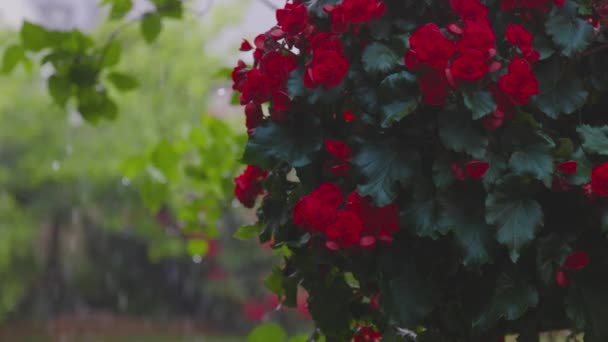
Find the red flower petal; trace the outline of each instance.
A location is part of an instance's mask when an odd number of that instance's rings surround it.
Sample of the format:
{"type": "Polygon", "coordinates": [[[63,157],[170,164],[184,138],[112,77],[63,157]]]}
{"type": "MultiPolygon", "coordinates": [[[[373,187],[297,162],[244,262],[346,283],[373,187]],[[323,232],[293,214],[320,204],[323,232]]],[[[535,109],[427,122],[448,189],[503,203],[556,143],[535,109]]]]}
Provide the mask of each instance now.
{"type": "Polygon", "coordinates": [[[466,164],[466,173],[472,178],[477,179],[482,177],[486,173],[490,166],[489,162],[475,160],[471,161],[466,164]]]}
{"type": "Polygon", "coordinates": [[[253,47],[250,42],[249,42],[245,39],[244,38],[240,47],[240,51],[249,51],[253,50],[253,47]]]}
{"type": "Polygon", "coordinates": [[[579,270],[585,267],[589,262],[590,257],[588,253],[584,251],[576,251],[567,257],[563,264],[563,268],[567,270],[579,270]]]}
{"type": "Polygon", "coordinates": [[[569,286],[570,282],[569,278],[568,277],[564,271],[560,270],[556,272],[556,282],[560,287],[565,288],[569,286]]]}
{"type": "Polygon", "coordinates": [[[365,249],[371,249],[375,247],[376,243],[376,239],[372,236],[365,236],[360,239],[360,246],[365,249]]]}
{"type": "Polygon", "coordinates": [[[353,113],[349,111],[343,113],[343,118],[345,122],[350,122],[354,121],[355,117],[353,113]]]}
{"type": "Polygon", "coordinates": [[[577,171],[577,162],[572,160],[568,160],[570,161],[561,162],[563,163],[559,164],[557,168],[561,171],[568,174],[575,174],[577,171]]]}
{"type": "Polygon", "coordinates": [[[340,249],[339,245],[335,242],[331,241],[326,241],[325,245],[329,250],[336,251],[340,249]]]}

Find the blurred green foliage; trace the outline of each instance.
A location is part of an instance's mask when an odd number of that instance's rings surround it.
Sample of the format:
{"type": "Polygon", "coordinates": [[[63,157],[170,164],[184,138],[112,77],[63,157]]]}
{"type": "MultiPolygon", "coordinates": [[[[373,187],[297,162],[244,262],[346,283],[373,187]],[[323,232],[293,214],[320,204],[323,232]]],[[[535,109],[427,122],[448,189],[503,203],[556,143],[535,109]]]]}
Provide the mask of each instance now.
{"type": "MultiPolygon", "coordinates": [[[[71,230],[76,221],[111,231],[126,232],[146,242],[149,255],[155,263],[168,256],[182,256],[189,252],[202,258],[209,247],[206,239],[219,237],[218,221],[231,205],[232,180],[237,167],[236,151],[242,147],[244,137],[232,128],[237,123],[205,113],[213,89],[225,86],[225,80],[217,80],[216,70],[222,66],[220,58],[205,51],[203,43],[211,39],[228,23],[237,17],[229,3],[215,9],[213,16],[202,22],[199,18],[185,18],[179,22],[164,22],[166,18],[180,17],[175,1],[157,1],[156,13],[163,18],[163,33],[155,35],[154,46],[141,39],[144,22],[138,27],[120,19],[129,7],[129,1],[113,0],[112,17],[119,22],[111,22],[90,35],[77,31],[62,32],[50,31],[31,23],[25,23],[19,33],[3,32],[0,40],[4,42],[2,69],[6,74],[0,83],[0,198],[0,321],[44,280],[52,251],[50,234],[64,234],[83,243],[71,230]],[[167,207],[173,222],[159,222],[158,211],[167,207]],[[177,235],[167,228],[179,229],[177,235]],[[94,127],[84,121],[96,122],[94,127]],[[113,121],[98,121],[111,117],[113,121]],[[189,240],[190,234],[199,238],[189,240]]],[[[74,275],[80,284],[95,285],[92,267],[71,248],[63,248],[61,252],[78,272],[74,275]]]]}

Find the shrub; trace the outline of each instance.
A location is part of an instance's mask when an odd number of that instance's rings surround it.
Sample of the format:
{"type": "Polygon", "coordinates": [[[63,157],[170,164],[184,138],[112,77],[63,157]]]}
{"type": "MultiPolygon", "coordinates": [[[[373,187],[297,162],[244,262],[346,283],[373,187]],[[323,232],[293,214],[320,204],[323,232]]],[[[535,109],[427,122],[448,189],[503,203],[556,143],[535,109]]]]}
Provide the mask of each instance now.
{"type": "Polygon", "coordinates": [[[608,282],[607,205],[608,185],[608,117],[603,113],[608,103],[608,64],[602,62],[608,55],[603,21],[608,4],[587,0],[425,0],[321,0],[290,2],[277,11],[277,25],[250,42],[244,42],[241,50],[253,50],[254,66],[239,62],[233,73],[234,85],[245,108],[249,138],[242,160],[250,166],[237,183],[237,196],[250,207],[254,196],[264,195],[258,210],[260,240],[290,251],[283,264],[270,278],[272,290],[293,307],[298,284],[309,292],[308,306],[316,325],[329,341],[370,340],[417,333],[419,341],[496,341],[508,334],[519,334],[519,341],[537,340],[539,331],[566,329],[585,333],[586,341],[608,341],[608,282]]]}

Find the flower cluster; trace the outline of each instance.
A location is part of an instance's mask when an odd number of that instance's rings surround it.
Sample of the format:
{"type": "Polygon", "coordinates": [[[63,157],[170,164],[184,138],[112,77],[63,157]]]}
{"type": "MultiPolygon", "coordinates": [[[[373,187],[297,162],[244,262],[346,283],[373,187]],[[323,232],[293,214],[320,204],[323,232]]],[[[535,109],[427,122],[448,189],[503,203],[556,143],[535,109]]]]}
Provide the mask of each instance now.
{"type": "Polygon", "coordinates": [[[242,174],[235,178],[235,187],[234,192],[235,196],[245,207],[250,208],[254,206],[256,198],[264,193],[264,189],[261,183],[268,175],[268,172],[256,166],[248,165],[242,174]]]}
{"type": "Polygon", "coordinates": [[[566,0],[500,0],[500,6],[501,10],[506,11],[510,11],[518,9],[528,12],[534,10],[542,12],[547,12],[550,8],[552,2],[557,6],[563,6],[566,0]]]}
{"type": "Polygon", "coordinates": [[[367,23],[373,19],[378,18],[383,16],[386,10],[385,4],[381,1],[375,0],[346,0],[337,5],[332,5],[326,4],[323,8],[325,12],[329,13],[332,21],[332,31],[335,33],[342,33],[347,31],[350,25],[352,25],[355,32],[359,30],[361,24],[367,23]]]}
{"type": "Polygon", "coordinates": [[[382,207],[374,207],[368,199],[361,197],[357,192],[353,192],[348,195],[345,202],[341,189],[337,185],[330,183],[323,183],[309,194],[301,198],[294,208],[293,216],[294,224],[305,231],[323,234],[326,239],[326,247],[332,250],[357,246],[367,249],[375,247],[378,242],[391,243],[393,240],[392,236],[399,228],[397,207],[393,204],[382,207]]]}

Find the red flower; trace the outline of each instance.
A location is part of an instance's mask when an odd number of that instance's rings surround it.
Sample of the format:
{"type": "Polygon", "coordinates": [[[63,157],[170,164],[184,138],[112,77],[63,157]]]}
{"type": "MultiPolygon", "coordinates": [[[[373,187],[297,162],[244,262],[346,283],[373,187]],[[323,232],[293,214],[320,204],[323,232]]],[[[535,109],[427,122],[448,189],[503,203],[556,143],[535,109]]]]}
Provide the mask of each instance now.
{"type": "Polygon", "coordinates": [[[469,49],[458,57],[452,62],[450,70],[454,78],[465,81],[476,81],[480,80],[488,74],[488,66],[485,58],[482,53],[477,50],[473,50],[469,49]]]}
{"type": "Polygon", "coordinates": [[[393,203],[383,207],[375,207],[368,198],[364,198],[357,192],[353,192],[348,195],[346,202],[346,208],[355,212],[358,213],[364,224],[363,235],[366,236],[372,236],[381,240],[389,241],[393,239],[384,238],[394,235],[399,228],[399,218],[397,205],[393,203]]]}
{"type": "Polygon", "coordinates": [[[520,58],[516,58],[510,62],[507,74],[503,75],[499,80],[499,87],[511,101],[515,105],[524,105],[528,103],[530,97],[538,94],[538,81],[533,73],[527,60],[520,58]]]}
{"type": "Polygon", "coordinates": [[[338,140],[332,139],[325,139],[325,146],[328,152],[339,161],[346,162],[352,157],[352,152],[350,148],[343,142],[338,140]]]}
{"type": "Polygon", "coordinates": [[[326,229],[328,225],[332,224],[336,219],[337,211],[343,200],[343,196],[340,189],[336,185],[329,183],[323,183],[308,195],[301,198],[294,208],[293,219],[295,225],[305,230],[322,232],[326,229]]]}
{"type": "Polygon", "coordinates": [[[562,266],[563,269],[572,271],[581,269],[585,267],[589,262],[590,257],[588,253],[584,251],[576,251],[569,255],[565,260],[562,266]]]}
{"type": "Polygon", "coordinates": [[[450,3],[453,11],[462,18],[463,21],[468,22],[477,22],[478,20],[487,18],[488,11],[485,5],[481,4],[479,0],[451,0],[450,3]]]}
{"type": "Polygon", "coordinates": [[[273,105],[271,111],[271,115],[272,119],[276,122],[283,122],[287,121],[287,112],[291,105],[291,100],[286,92],[276,90],[272,92],[273,105]]]}
{"type": "Polygon", "coordinates": [[[382,16],[386,10],[385,5],[383,2],[375,0],[344,0],[339,6],[343,8],[347,19],[350,23],[359,24],[365,23],[375,18],[382,16]]]}
{"type": "Polygon", "coordinates": [[[570,282],[569,278],[563,270],[558,270],[556,273],[556,282],[560,287],[565,288],[569,286],[570,282]]]}
{"type": "Polygon", "coordinates": [[[577,162],[572,160],[571,160],[560,163],[557,167],[561,172],[568,174],[576,174],[577,170],[577,162]]]}
{"type": "Polygon", "coordinates": [[[343,116],[343,120],[348,123],[348,122],[352,122],[355,118],[354,114],[350,111],[345,111],[347,112],[344,112],[342,116],[343,116]]]}
{"type": "Polygon", "coordinates": [[[370,327],[361,327],[358,333],[354,336],[353,341],[354,342],[377,342],[381,341],[382,337],[381,333],[370,327]]]}
{"type": "Polygon", "coordinates": [[[510,23],[506,30],[506,37],[508,42],[513,45],[519,48],[520,50],[525,51],[532,49],[532,43],[533,37],[522,25],[518,25],[510,23]]]}
{"type": "Polygon", "coordinates": [[[496,47],[495,44],[495,35],[489,24],[477,24],[473,25],[467,25],[464,30],[461,39],[457,43],[457,47],[459,51],[464,52],[473,49],[480,51],[484,57],[490,57],[490,51],[494,51],[496,47]]]}
{"type": "Polygon", "coordinates": [[[463,181],[466,179],[466,175],[464,170],[460,164],[456,162],[454,162],[450,164],[450,168],[456,180],[463,181]]]}
{"type": "Polygon", "coordinates": [[[263,113],[261,105],[249,102],[245,107],[246,125],[248,134],[251,135],[263,120],[263,113]]]}
{"type": "Polygon", "coordinates": [[[409,40],[411,49],[417,56],[420,61],[433,67],[440,68],[447,66],[449,59],[455,54],[455,46],[453,42],[445,37],[437,25],[433,23],[429,23],[419,28],[410,36],[409,40]]]}
{"type": "Polygon", "coordinates": [[[340,247],[345,248],[354,246],[359,243],[363,229],[363,223],[357,212],[350,210],[342,210],[337,213],[335,221],[327,227],[325,232],[328,239],[329,240],[335,243],[340,247]]]}
{"type": "Polygon", "coordinates": [[[237,61],[237,65],[233,70],[231,75],[233,82],[232,90],[238,90],[240,91],[242,83],[244,80],[246,76],[247,70],[248,72],[247,67],[245,63],[241,60],[237,61]]]}
{"type": "Polygon", "coordinates": [[[488,170],[490,166],[489,162],[475,160],[467,163],[465,167],[466,171],[466,172],[471,178],[476,179],[483,177],[483,176],[488,170]]]}
{"type": "Polygon", "coordinates": [[[306,7],[303,3],[295,4],[287,3],[283,9],[278,9],[276,12],[276,17],[278,24],[284,32],[286,32],[288,36],[294,36],[302,32],[306,29],[308,21],[308,12],[306,7]]]}
{"type": "Polygon", "coordinates": [[[235,185],[234,193],[237,199],[247,208],[252,208],[255,202],[255,199],[264,192],[261,182],[268,176],[268,172],[253,165],[248,165],[244,172],[239,176],[234,179],[235,185]]]}
{"type": "Polygon", "coordinates": [[[240,51],[246,52],[247,51],[251,51],[253,48],[253,46],[245,39],[243,39],[240,49],[240,51]]]}
{"type": "Polygon", "coordinates": [[[291,72],[297,68],[295,58],[291,53],[287,52],[284,53],[280,51],[271,51],[263,57],[260,63],[260,70],[266,78],[270,89],[285,89],[287,81],[291,72]]]}
{"type": "Polygon", "coordinates": [[[321,50],[313,52],[313,59],[308,65],[304,79],[306,87],[313,89],[321,85],[328,87],[334,87],[341,84],[348,71],[349,66],[349,62],[340,52],[333,50],[321,50]]]}
{"type": "Polygon", "coordinates": [[[243,304],[242,309],[242,313],[245,317],[251,321],[256,322],[261,322],[264,318],[266,316],[267,310],[266,306],[264,304],[254,300],[248,300],[243,304]]]}
{"type": "Polygon", "coordinates": [[[245,79],[241,85],[241,92],[240,101],[242,105],[244,105],[252,101],[257,104],[260,104],[267,101],[270,95],[270,90],[269,83],[267,77],[263,74],[257,69],[252,69],[247,72],[245,79]]]}
{"type": "Polygon", "coordinates": [[[441,69],[431,69],[423,73],[419,79],[419,85],[424,99],[427,104],[434,106],[439,106],[445,104],[448,94],[448,90],[449,84],[444,71],[441,69]]]}
{"type": "Polygon", "coordinates": [[[310,45],[308,48],[309,51],[313,51],[315,52],[325,50],[336,51],[343,55],[344,51],[344,46],[342,42],[339,37],[333,34],[326,32],[320,32],[311,38],[310,45]]]}
{"type": "Polygon", "coordinates": [[[348,28],[348,23],[346,15],[346,12],[342,6],[336,6],[327,4],[323,6],[323,10],[329,14],[332,22],[332,32],[337,33],[341,33],[345,32],[348,28]]]}
{"type": "Polygon", "coordinates": [[[591,176],[591,188],[593,193],[600,196],[608,196],[608,163],[604,163],[597,166],[592,169],[591,176]]]}

